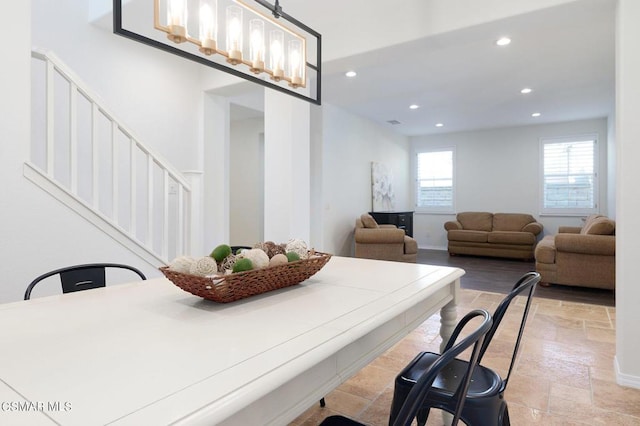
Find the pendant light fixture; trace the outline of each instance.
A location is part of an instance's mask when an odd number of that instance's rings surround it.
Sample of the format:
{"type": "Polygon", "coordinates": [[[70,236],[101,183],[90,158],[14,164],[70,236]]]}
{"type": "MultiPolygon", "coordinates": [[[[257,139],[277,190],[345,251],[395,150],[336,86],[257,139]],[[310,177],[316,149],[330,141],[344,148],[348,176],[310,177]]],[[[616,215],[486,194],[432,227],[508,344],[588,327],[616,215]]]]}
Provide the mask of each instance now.
{"type": "Polygon", "coordinates": [[[264,0],[158,0],[148,3],[154,10],[142,10],[122,0],[114,0],[114,33],[124,36],[249,80],[320,105],[321,57],[321,35],[283,12],[278,0],[273,5],[264,0]],[[144,16],[153,16],[152,27],[144,16]]]}

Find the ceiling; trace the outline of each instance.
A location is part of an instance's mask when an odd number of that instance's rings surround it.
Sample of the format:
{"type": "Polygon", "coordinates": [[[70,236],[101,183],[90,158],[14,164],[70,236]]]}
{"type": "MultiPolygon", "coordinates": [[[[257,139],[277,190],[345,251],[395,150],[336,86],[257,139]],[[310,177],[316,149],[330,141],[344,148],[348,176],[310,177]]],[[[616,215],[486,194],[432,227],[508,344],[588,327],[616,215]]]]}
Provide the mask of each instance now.
{"type": "MultiPolygon", "coordinates": [[[[533,12],[418,39],[408,42],[323,62],[322,101],[337,106],[408,136],[585,119],[609,116],[614,106],[615,39],[615,0],[581,0],[533,12]],[[501,36],[509,36],[513,42],[505,47],[497,47],[494,42],[501,36]],[[348,70],[357,70],[357,78],[347,78],[344,74],[348,70]],[[526,86],[533,91],[525,95],[519,92],[526,86]],[[421,107],[414,110],[408,109],[412,103],[421,107]],[[388,124],[390,120],[399,121],[396,125],[388,124]],[[530,115],[535,112],[542,114],[535,118],[530,115]]],[[[288,0],[281,2],[286,11],[322,34],[325,47],[347,41],[349,30],[342,30],[335,14],[318,13],[319,2],[288,0]],[[287,9],[289,3],[294,7],[295,13],[287,9]]],[[[384,8],[378,8],[378,19],[382,25],[368,25],[376,29],[384,27],[384,8]]],[[[336,0],[324,0],[325,10],[338,10],[329,5],[336,0]]],[[[341,13],[344,25],[352,17],[341,13]]]]}

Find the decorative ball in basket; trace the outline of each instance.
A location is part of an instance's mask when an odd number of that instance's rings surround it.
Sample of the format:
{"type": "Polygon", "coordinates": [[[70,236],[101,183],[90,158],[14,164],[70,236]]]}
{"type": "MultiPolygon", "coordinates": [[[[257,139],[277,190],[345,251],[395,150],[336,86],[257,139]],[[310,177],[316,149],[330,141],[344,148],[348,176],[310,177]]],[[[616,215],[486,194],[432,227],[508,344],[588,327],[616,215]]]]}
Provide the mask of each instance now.
{"type": "Polygon", "coordinates": [[[187,256],[180,256],[173,260],[169,266],[159,268],[161,272],[178,287],[197,296],[220,303],[226,303],[274,290],[298,284],[318,272],[330,259],[332,255],[309,249],[303,240],[293,239],[280,245],[270,241],[255,244],[253,248],[245,247],[235,249],[225,244],[217,246],[210,255],[195,259],[187,256]]]}

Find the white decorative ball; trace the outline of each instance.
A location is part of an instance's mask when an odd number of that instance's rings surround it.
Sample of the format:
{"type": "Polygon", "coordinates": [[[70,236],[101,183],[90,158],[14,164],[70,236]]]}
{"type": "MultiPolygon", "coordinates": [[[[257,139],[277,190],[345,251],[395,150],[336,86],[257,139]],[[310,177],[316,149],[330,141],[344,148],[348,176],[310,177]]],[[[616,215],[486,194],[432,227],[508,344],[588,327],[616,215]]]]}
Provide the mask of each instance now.
{"type": "Polygon", "coordinates": [[[261,249],[255,248],[253,249],[244,250],[239,254],[237,256],[238,259],[242,258],[246,258],[250,259],[253,265],[254,269],[266,268],[269,264],[269,256],[261,249]]]}
{"type": "Polygon", "coordinates": [[[204,276],[208,276],[216,274],[218,270],[217,264],[215,260],[209,256],[205,256],[196,260],[191,266],[190,273],[193,275],[204,276]]]}
{"type": "Polygon", "coordinates": [[[276,254],[271,258],[269,262],[269,266],[275,266],[288,263],[288,259],[286,255],[282,254],[276,254]]]}
{"type": "Polygon", "coordinates": [[[290,239],[286,245],[286,252],[294,252],[298,254],[301,259],[306,259],[309,257],[307,244],[303,240],[297,239],[290,239]]]}
{"type": "Polygon", "coordinates": [[[176,272],[189,274],[191,267],[195,260],[189,256],[179,256],[174,259],[169,265],[169,269],[176,272]]]}

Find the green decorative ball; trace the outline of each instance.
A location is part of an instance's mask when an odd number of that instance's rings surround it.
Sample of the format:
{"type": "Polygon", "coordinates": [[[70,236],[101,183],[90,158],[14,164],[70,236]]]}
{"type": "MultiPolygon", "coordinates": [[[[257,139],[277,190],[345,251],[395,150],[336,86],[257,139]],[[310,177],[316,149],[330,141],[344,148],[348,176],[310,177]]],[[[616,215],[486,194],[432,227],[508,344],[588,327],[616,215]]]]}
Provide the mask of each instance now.
{"type": "Polygon", "coordinates": [[[231,248],[230,246],[225,244],[221,244],[214,249],[210,255],[210,256],[216,260],[216,262],[222,262],[227,256],[231,254],[231,248]]]}
{"type": "Polygon", "coordinates": [[[253,268],[253,264],[251,260],[247,258],[245,258],[237,260],[233,267],[232,271],[233,273],[246,271],[254,269],[253,268]]]}
{"type": "Polygon", "coordinates": [[[292,262],[300,260],[300,257],[298,253],[291,251],[286,253],[286,256],[288,260],[288,262],[292,262]]]}

